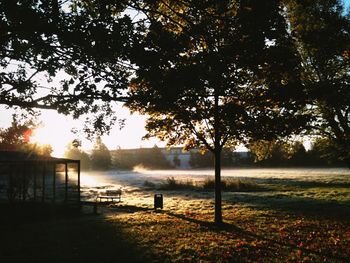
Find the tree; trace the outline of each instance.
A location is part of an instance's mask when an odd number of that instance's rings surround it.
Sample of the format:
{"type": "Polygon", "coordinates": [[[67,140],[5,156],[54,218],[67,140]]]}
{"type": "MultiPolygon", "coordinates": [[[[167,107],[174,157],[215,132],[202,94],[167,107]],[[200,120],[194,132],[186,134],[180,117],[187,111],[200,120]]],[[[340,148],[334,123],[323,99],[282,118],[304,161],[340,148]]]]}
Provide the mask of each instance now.
{"type": "Polygon", "coordinates": [[[137,166],[141,166],[145,168],[156,169],[163,169],[172,168],[172,166],[168,160],[165,157],[160,148],[155,145],[154,147],[150,148],[129,149],[125,150],[121,149],[117,149],[116,151],[113,151],[113,163],[116,168],[131,169],[135,168],[137,166]]]}
{"type": "Polygon", "coordinates": [[[259,165],[276,167],[283,166],[308,166],[312,165],[312,161],[309,155],[307,155],[305,148],[301,141],[289,141],[278,139],[280,140],[273,140],[269,141],[263,140],[253,141],[247,146],[255,158],[254,162],[255,162],[259,165]]]}
{"type": "Polygon", "coordinates": [[[93,169],[102,170],[106,170],[110,168],[111,164],[111,155],[109,150],[105,144],[102,141],[100,137],[98,137],[94,145],[91,155],[91,164],[93,169]]]}
{"type": "Polygon", "coordinates": [[[181,167],[181,158],[180,160],[179,155],[180,154],[176,153],[173,158],[173,163],[176,168],[179,167],[181,167]]]}
{"type": "Polygon", "coordinates": [[[191,150],[190,155],[189,163],[192,168],[205,168],[212,167],[212,166],[214,162],[214,156],[209,152],[192,152],[191,150]]]}
{"type": "Polygon", "coordinates": [[[332,155],[346,162],[350,166],[350,90],[349,86],[350,80],[350,26],[349,13],[346,13],[343,6],[343,1],[337,0],[310,0],[302,1],[288,0],[287,3],[290,25],[292,34],[298,46],[302,59],[303,70],[302,75],[304,84],[308,91],[310,109],[315,117],[310,125],[316,135],[321,135],[333,146],[328,149],[333,149],[332,155]]]}
{"type": "Polygon", "coordinates": [[[263,165],[272,166],[286,166],[286,160],[290,158],[288,150],[289,146],[285,141],[275,139],[270,141],[264,140],[260,140],[251,142],[248,147],[255,157],[254,161],[263,165]]]}
{"type": "Polygon", "coordinates": [[[155,136],[171,145],[184,144],[186,149],[196,147],[213,152],[215,163],[215,223],[222,223],[221,198],[221,153],[224,146],[233,147],[239,142],[243,142],[249,137],[273,138],[277,135],[284,136],[297,131],[307,118],[296,113],[300,106],[298,98],[303,98],[299,81],[298,70],[299,61],[295,53],[278,1],[243,1],[150,1],[149,27],[131,57],[133,62],[139,67],[131,86],[131,99],[127,104],[130,109],[150,116],[146,122],[147,137],[155,136]]]}
{"type": "Polygon", "coordinates": [[[172,167],[170,163],[165,157],[160,148],[156,145],[149,149],[147,148],[141,148],[137,150],[136,156],[138,164],[139,164],[147,168],[154,169],[161,169],[172,168],[172,167]]]}
{"type": "Polygon", "coordinates": [[[82,1],[70,0],[66,1],[54,0],[2,0],[0,4],[0,26],[1,30],[0,43],[0,104],[29,110],[34,108],[47,109],[54,109],[63,114],[71,114],[75,119],[88,112],[96,116],[90,120],[94,127],[86,132],[96,133],[96,128],[104,132],[110,123],[116,120],[109,101],[124,101],[123,89],[127,88],[131,66],[128,62],[128,55],[130,46],[136,26],[126,14],[122,13],[126,7],[126,1],[102,1],[92,0],[82,1]]]}
{"type": "Polygon", "coordinates": [[[37,125],[34,121],[30,119],[22,120],[18,115],[13,115],[11,126],[7,128],[0,128],[0,150],[6,150],[4,151],[12,150],[38,154],[41,155],[50,156],[53,151],[51,145],[41,145],[34,143],[30,143],[30,138],[37,125]]]}
{"type": "Polygon", "coordinates": [[[81,148],[81,143],[77,141],[73,141],[73,142],[67,145],[67,148],[64,154],[65,157],[71,159],[80,160],[80,166],[82,170],[88,170],[91,168],[90,159],[89,155],[84,151],[81,148]]]}
{"type": "Polygon", "coordinates": [[[311,160],[315,165],[324,166],[344,166],[344,161],[343,163],[340,159],[339,161],[339,156],[337,153],[338,149],[338,145],[335,145],[333,140],[327,139],[329,138],[320,137],[313,140],[312,146],[308,154],[311,160]]]}

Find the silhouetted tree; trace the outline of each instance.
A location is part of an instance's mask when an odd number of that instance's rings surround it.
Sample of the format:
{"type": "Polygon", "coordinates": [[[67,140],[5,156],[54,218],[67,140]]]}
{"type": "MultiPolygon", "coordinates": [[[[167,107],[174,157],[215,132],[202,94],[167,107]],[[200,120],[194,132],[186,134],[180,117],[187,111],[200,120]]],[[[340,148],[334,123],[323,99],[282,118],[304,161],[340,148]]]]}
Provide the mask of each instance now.
{"type": "Polygon", "coordinates": [[[13,115],[11,126],[7,128],[0,128],[0,150],[12,150],[38,154],[41,155],[50,156],[53,151],[51,145],[44,145],[30,142],[30,138],[33,134],[34,131],[37,125],[32,119],[26,120],[21,119],[18,115],[13,115]]]}
{"type": "Polygon", "coordinates": [[[150,1],[149,27],[132,55],[132,61],[139,67],[131,86],[131,101],[127,104],[131,110],[150,115],[146,123],[147,137],[155,136],[171,145],[184,144],[186,148],[197,147],[211,151],[214,155],[215,163],[215,223],[222,223],[221,198],[221,153],[224,146],[232,147],[249,137],[272,138],[278,134],[284,136],[296,131],[304,124],[305,118],[295,113],[299,108],[299,98],[303,97],[299,80],[298,71],[299,62],[282,15],[283,11],[278,1],[180,1],[150,1]]]}
{"type": "Polygon", "coordinates": [[[91,167],[90,158],[88,154],[84,151],[81,148],[81,144],[80,142],[76,143],[77,141],[74,142],[67,145],[67,148],[64,154],[65,157],[70,159],[79,160],[80,160],[81,169],[84,170],[89,170],[91,167]]]}
{"type": "Polygon", "coordinates": [[[249,149],[253,154],[255,158],[255,162],[259,163],[260,165],[271,166],[284,166],[288,163],[285,162],[290,158],[288,147],[289,148],[288,144],[284,141],[275,139],[270,141],[266,140],[260,140],[251,142],[248,146],[249,149]]]}
{"type": "Polygon", "coordinates": [[[102,170],[106,170],[110,168],[111,164],[111,155],[109,150],[105,144],[102,141],[100,137],[98,137],[94,145],[91,155],[91,165],[93,169],[102,170]]]}
{"type": "Polygon", "coordinates": [[[165,157],[160,148],[155,145],[154,147],[150,148],[143,148],[127,150],[119,149],[113,152],[113,163],[116,168],[132,169],[136,166],[140,165],[143,167],[153,169],[164,169],[173,168],[169,161],[165,157]]]}
{"type": "Polygon", "coordinates": [[[191,150],[190,155],[189,163],[192,168],[205,168],[212,167],[214,162],[214,156],[209,152],[192,152],[191,150]]]}
{"type": "Polygon", "coordinates": [[[290,23],[292,35],[298,45],[298,49],[302,57],[303,81],[308,93],[310,106],[309,108],[315,117],[310,125],[313,130],[319,135],[323,136],[326,143],[333,146],[327,148],[332,151],[333,157],[343,160],[350,166],[350,84],[350,24],[349,13],[344,10],[344,1],[338,0],[307,0],[303,1],[287,0],[288,16],[290,23]]]}
{"type": "Polygon", "coordinates": [[[296,141],[289,146],[289,156],[288,165],[293,166],[309,166],[311,165],[310,160],[310,158],[306,151],[306,150],[302,142],[298,141],[296,141]]]}
{"type": "Polygon", "coordinates": [[[173,163],[175,167],[180,167],[181,165],[181,159],[180,159],[178,154],[176,153],[173,158],[173,163]]]}
{"type": "Polygon", "coordinates": [[[339,155],[337,154],[338,146],[339,145],[334,145],[334,141],[329,139],[320,137],[313,140],[312,146],[310,150],[308,151],[308,155],[311,163],[318,166],[343,166],[348,164],[343,161],[339,160],[339,155]]]}
{"type": "Polygon", "coordinates": [[[1,0],[0,5],[0,26],[1,30],[0,45],[0,105],[17,106],[23,109],[33,108],[54,109],[60,113],[69,114],[76,118],[88,112],[95,117],[88,120],[94,126],[86,131],[95,134],[99,130],[104,131],[115,118],[110,101],[124,101],[123,90],[127,87],[131,66],[128,62],[129,48],[133,37],[135,26],[128,15],[123,13],[126,1],[108,1],[91,0],[87,1],[31,0],[1,0]]]}

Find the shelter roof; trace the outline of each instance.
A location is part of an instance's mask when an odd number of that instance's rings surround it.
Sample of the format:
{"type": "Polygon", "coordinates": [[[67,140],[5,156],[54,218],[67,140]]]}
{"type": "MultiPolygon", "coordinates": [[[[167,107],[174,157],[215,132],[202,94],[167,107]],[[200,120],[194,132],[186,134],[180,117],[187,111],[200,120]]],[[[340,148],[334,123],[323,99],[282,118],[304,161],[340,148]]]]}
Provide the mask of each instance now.
{"type": "Polygon", "coordinates": [[[58,163],[64,163],[62,164],[71,163],[78,163],[79,161],[80,160],[76,160],[64,158],[58,158],[49,156],[41,155],[32,152],[14,151],[1,151],[0,149],[0,162],[5,163],[22,162],[20,163],[27,162],[37,162],[58,163]]]}

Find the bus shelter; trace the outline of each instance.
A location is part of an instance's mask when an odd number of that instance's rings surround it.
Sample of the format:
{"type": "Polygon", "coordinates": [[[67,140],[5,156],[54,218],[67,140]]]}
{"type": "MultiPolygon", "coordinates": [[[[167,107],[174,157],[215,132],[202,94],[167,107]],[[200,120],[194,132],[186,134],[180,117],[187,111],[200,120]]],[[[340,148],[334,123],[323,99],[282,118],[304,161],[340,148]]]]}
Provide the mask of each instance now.
{"type": "Polygon", "coordinates": [[[0,151],[0,202],[36,202],[60,204],[80,204],[80,160],[75,160],[63,158],[57,158],[29,153],[14,151],[0,151]]]}

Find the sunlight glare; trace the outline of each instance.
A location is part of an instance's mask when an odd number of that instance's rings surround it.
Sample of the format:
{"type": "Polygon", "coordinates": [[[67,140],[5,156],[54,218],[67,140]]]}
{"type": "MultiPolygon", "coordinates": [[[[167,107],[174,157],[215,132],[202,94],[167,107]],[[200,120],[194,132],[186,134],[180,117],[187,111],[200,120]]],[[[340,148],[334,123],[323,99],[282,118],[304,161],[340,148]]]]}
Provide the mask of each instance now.
{"type": "Polygon", "coordinates": [[[64,133],[59,129],[51,129],[47,126],[43,126],[38,128],[33,131],[33,135],[31,137],[30,142],[39,144],[43,145],[47,144],[51,145],[51,146],[53,150],[52,156],[59,157],[63,157],[67,145],[71,140],[72,142],[72,137],[70,134],[64,133]]]}

